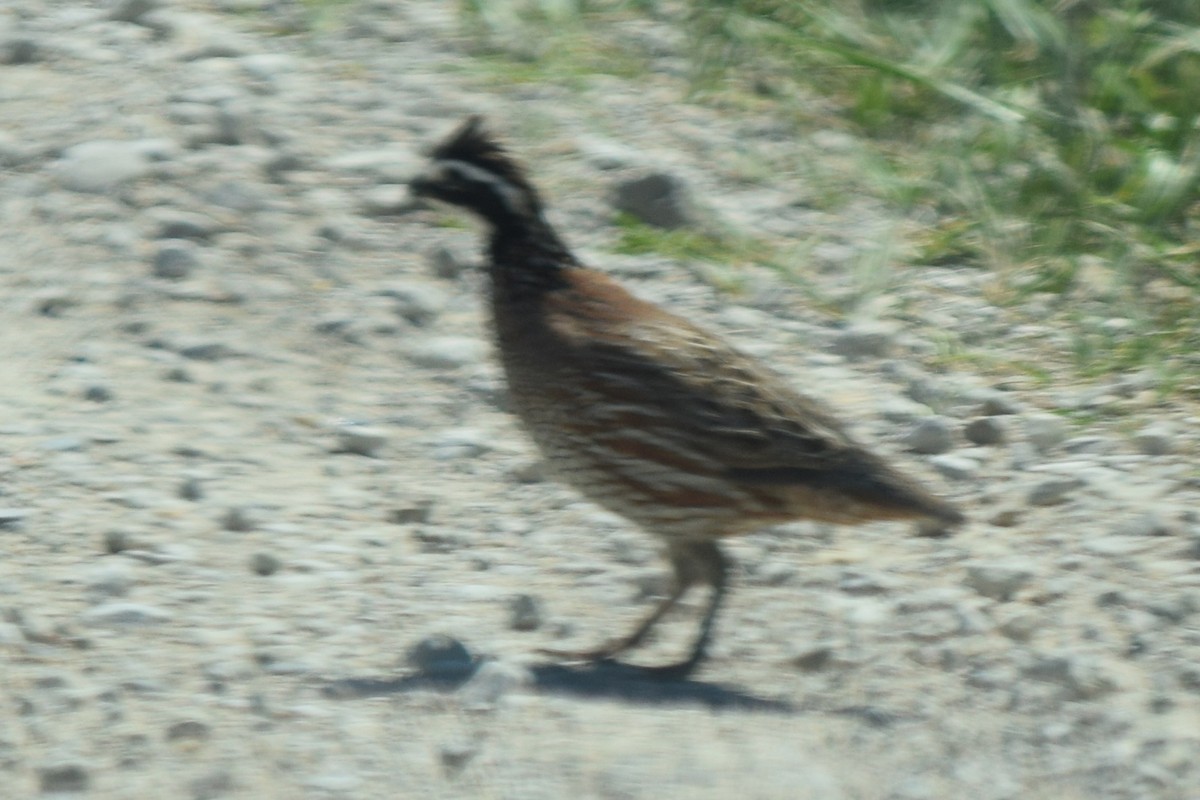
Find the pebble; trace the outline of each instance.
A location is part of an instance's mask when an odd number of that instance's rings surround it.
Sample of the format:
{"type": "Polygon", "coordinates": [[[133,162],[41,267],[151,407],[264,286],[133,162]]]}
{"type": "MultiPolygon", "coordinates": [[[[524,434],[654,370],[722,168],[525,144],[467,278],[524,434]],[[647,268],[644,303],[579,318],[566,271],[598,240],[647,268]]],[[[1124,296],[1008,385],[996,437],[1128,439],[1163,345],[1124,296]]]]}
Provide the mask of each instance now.
{"type": "Polygon", "coordinates": [[[1046,454],[1062,443],[1067,438],[1067,424],[1059,417],[1047,414],[1035,414],[1024,417],[1023,424],[1026,438],[1040,454],[1046,454]]]}
{"type": "Polygon", "coordinates": [[[12,507],[0,507],[0,528],[10,527],[14,527],[20,524],[33,513],[32,509],[12,507]]]}
{"type": "Polygon", "coordinates": [[[457,280],[470,269],[471,265],[461,259],[451,250],[444,246],[437,246],[428,252],[427,259],[430,270],[434,276],[447,280],[457,280]]]}
{"type": "Polygon", "coordinates": [[[56,174],[60,182],[65,188],[82,193],[106,193],[149,174],[154,167],[149,154],[162,147],[157,143],[126,141],[95,140],[78,144],[67,149],[56,166],[56,174]]]}
{"type": "Polygon", "coordinates": [[[1006,428],[1002,421],[993,416],[987,416],[974,419],[964,427],[964,435],[968,441],[976,445],[987,446],[1001,444],[1006,440],[1006,428]]]}
{"type": "Polygon", "coordinates": [[[184,240],[169,240],[158,247],[152,261],[152,274],[156,277],[171,280],[181,280],[189,277],[200,264],[197,247],[194,243],[184,240]]]}
{"type": "Polygon", "coordinates": [[[540,605],[534,596],[526,594],[519,594],[512,598],[509,604],[509,627],[514,630],[521,631],[530,631],[535,630],[541,626],[542,620],[540,605]]]}
{"type": "Polygon", "coordinates": [[[1112,692],[1118,687],[1108,671],[1094,658],[1083,655],[1052,655],[1036,657],[1022,672],[1025,676],[1036,680],[1059,684],[1068,690],[1074,699],[1085,700],[1094,699],[1112,692]]]}
{"type": "Polygon", "coordinates": [[[432,287],[415,284],[395,284],[379,291],[380,295],[393,299],[395,304],[394,309],[396,314],[411,324],[419,327],[428,325],[436,319],[446,304],[445,294],[432,287]]]}
{"type": "Polygon", "coordinates": [[[457,336],[438,336],[415,342],[408,347],[407,354],[410,361],[419,366],[432,369],[455,369],[482,361],[488,351],[487,345],[480,338],[457,336]]]}
{"type": "Polygon", "coordinates": [[[856,322],[835,335],[832,342],[832,351],[850,360],[858,360],[868,358],[884,358],[891,354],[895,346],[896,330],[894,325],[876,321],[856,322]]]}
{"type": "Polygon", "coordinates": [[[80,616],[81,622],[91,625],[110,626],[132,626],[157,624],[171,621],[175,616],[168,610],[151,605],[129,602],[115,601],[98,605],[83,612],[80,616]]]}
{"type": "Polygon", "coordinates": [[[1060,504],[1066,502],[1074,492],[1082,486],[1083,482],[1075,478],[1051,478],[1039,482],[1030,488],[1027,494],[1027,501],[1030,506],[1048,506],[1060,504]]]}
{"type": "Polygon", "coordinates": [[[250,567],[252,572],[261,576],[269,576],[278,572],[282,567],[282,562],[278,557],[273,554],[264,552],[256,552],[251,556],[250,567]]]}
{"type": "Polygon", "coordinates": [[[406,664],[424,676],[439,679],[460,679],[475,671],[477,664],[467,648],[461,641],[445,635],[433,635],[419,641],[408,650],[405,657],[406,664]]]}
{"type": "Polygon", "coordinates": [[[949,480],[967,480],[973,478],[979,473],[980,463],[974,459],[956,455],[944,454],[930,457],[928,463],[949,480]]]}
{"type": "Polygon", "coordinates": [[[336,432],[337,442],[334,451],[370,457],[376,457],[389,441],[389,436],[385,430],[372,426],[356,424],[346,424],[339,427],[336,432]]]}
{"type": "Polygon", "coordinates": [[[85,793],[89,791],[91,780],[89,767],[80,763],[66,762],[45,765],[38,767],[37,771],[40,791],[44,794],[66,794],[85,793]]]}
{"type": "Polygon", "coordinates": [[[903,439],[906,448],[914,452],[924,454],[940,454],[948,451],[954,447],[954,434],[950,423],[942,417],[929,417],[918,422],[903,439]]]}
{"type": "Polygon", "coordinates": [[[236,532],[247,532],[253,530],[258,526],[253,516],[247,509],[240,507],[233,507],[226,510],[220,520],[221,527],[226,530],[236,532]]]}
{"type": "Polygon", "coordinates": [[[697,214],[685,183],[678,177],[668,173],[654,172],[619,182],[614,188],[611,202],[616,210],[625,213],[646,224],[660,228],[671,229],[686,227],[698,222],[697,214]]]}
{"type": "Polygon", "coordinates": [[[1000,562],[968,565],[964,584],[978,592],[982,596],[1001,601],[1009,601],[1018,591],[1029,583],[1035,573],[1029,565],[1022,562],[1000,562]]]}
{"type": "Polygon", "coordinates": [[[1156,423],[1143,427],[1134,434],[1133,441],[1139,452],[1149,456],[1161,456],[1173,453],[1175,437],[1171,427],[1156,423]]]}

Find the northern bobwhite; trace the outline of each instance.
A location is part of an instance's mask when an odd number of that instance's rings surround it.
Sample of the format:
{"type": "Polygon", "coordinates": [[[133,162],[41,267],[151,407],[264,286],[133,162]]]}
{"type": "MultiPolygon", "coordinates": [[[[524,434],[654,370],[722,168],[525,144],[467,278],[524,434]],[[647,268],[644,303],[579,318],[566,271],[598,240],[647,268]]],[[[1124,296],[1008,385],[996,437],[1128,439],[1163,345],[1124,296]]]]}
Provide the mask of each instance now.
{"type": "Polygon", "coordinates": [[[514,409],[558,476],[598,504],[627,518],[663,539],[674,573],[674,589],[631,634],[590,652],[554,654],[589,660],[607,659],[638,644],[693,584],[709,584],[713,589],[689,657],[656,671],[686,676],[703,659],[726,588],[728,563],[717,542],[722,538],[786,520],[806,519],[849,524],[903,518],[928,518],[949,526],[963,521],[962,514],[850,438],[828,409],[796,391],[768,367],[687,320],[630,294],[606,275],[580,264],[544,216],[542,200],[524,171],[474,115],[432,150],[430,166],[410,184],[415,195],[457,205],[480,216],[490,227],[488,263],[496,338],[514,409]]]}

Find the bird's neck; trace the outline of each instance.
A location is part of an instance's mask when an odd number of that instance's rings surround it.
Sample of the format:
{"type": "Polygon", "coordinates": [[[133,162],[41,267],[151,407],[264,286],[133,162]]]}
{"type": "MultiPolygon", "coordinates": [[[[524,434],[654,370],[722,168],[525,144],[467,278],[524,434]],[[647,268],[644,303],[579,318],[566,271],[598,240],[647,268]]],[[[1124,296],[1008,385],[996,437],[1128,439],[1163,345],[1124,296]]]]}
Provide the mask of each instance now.
{"type": "Polygon", "coordinates": [[[562,288],[565,284],[564,270],[578,265],[577,260],[550,225],[539,217],[519,224],[494,227],[490,242],[490,272],[494,291],[498,297],[506,297],[508,302],[535,300],[547,292],[562,288]]]}

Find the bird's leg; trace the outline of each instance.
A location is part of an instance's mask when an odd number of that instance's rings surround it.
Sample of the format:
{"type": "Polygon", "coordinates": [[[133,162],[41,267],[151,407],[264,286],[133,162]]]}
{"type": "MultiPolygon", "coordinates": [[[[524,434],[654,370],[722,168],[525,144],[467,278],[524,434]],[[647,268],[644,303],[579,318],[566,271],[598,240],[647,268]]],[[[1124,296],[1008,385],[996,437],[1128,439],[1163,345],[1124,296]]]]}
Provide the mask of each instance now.
{"type": "Polygon", "coordinates": [[[675,573],[672,591],[637,627],[632,633],[593,650],[581,651],[541,650],[545,654],[574,660],[595,661],[609,659],[641,643],[659,620],[675,606],[692,585],[702,582],[712,585],[712,593],[701,622],[700,633],[685,661],[661,667],[645,668],[646,672],[663,677],[685,677],[703,660],[712,635],[713,625],[725,593],[728,563],[716,544],[710,540],[688,540],[669,544],[668,551],[675,573]]]}

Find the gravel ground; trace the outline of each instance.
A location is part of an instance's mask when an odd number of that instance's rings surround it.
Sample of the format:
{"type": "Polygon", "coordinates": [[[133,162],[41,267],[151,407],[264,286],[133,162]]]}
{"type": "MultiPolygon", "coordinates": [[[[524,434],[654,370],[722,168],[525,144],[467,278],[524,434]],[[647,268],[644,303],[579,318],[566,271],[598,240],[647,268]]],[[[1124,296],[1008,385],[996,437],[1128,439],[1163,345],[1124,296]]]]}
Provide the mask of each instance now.
{"type": "MultiPolygon", "coordinates": [[[[1196,408],[1161,399],[1150,373],[1081,386],[1065,373],[1038,387],[929,366],[946,336],[986,354],[1023,355],[1057,333],[984,301],[986,275],[967,269],[910,267],[887,274],[883,291],[853,268],[873,246],[913,224],[864,199],[825,212],[813,202],[802,164],[853,169],[853,149],[838,132],[813,131],[801,141],[768,118],[685,104],[670,33],[648,23],[629,32],[662,43],[662,67],[637,82],[599,76],[570,87],[501,84],[474,64],[450,3],[425,0],[360,6],[328,31],[280,36],[298,18],[286,3],[0,1],[0,197],[5,233],[0,259],[0,787],[0,796],[79,795],[100,798],[651,798],[1200,798],[1200,532],[1196,408]],[[797,523],[734,541],[735,585],[710,661],[691,681],[654,685],[630,672],[571,670],[539,659],[537,647],[585,645],[625,630],[662,589],[667,573],[651,539],[546,478],[534,450],[506,411],[502,379],[491,356],[476,258],[479,234],[448,213],[410,208],[403,182],[420,164],[420,150],[476,110],[489,115],[536,171],[560,228],[588,261],[731,338],[837,408],[859,431],[961,504],[973,521],[953,539],[925,539],[894,523],[842,530],[797,523]],[[613,190],[650,169],[686,186],[695,205],[681,210],[760,237],[809,243],[800,284],[764,268],[716,273],[661,257],[614,256],[613,190]],[[834,321],[809,300],[858,297],[858,314],[834,321]],[[755,181],[745,177],[747,160],[772,167],[755,181]]],[[[649,663],[679,655],[695,622],[683,612],[637,658],[649,663]]]]}

